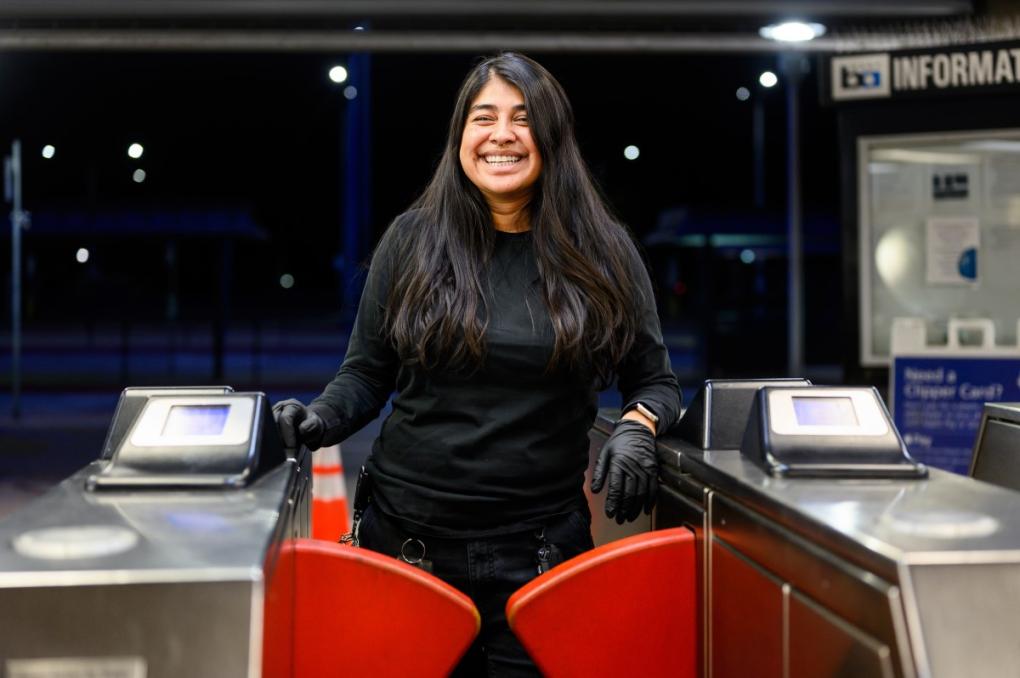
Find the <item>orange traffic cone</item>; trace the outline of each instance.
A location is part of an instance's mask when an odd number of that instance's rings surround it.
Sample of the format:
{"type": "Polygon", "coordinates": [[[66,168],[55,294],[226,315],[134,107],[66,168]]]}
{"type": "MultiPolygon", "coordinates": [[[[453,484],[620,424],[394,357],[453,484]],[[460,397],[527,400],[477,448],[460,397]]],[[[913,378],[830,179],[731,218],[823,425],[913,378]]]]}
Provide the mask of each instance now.
{"type": "Polygon", "coordinates": [[[343,534],[350,530],[345,483],[339,444],[321,448],[313,453],[313,477],[312,538],[337,542],[343,534]]]}

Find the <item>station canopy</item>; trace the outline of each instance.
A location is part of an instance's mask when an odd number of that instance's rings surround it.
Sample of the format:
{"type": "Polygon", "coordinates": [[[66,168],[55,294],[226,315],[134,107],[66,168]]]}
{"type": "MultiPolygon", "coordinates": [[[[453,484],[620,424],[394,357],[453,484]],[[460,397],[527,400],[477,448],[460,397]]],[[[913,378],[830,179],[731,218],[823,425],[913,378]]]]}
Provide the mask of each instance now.
{"type": "Polygon", "coordinates": [[[17,50],[81,49],[112,50],[242,51],[488,52],[509,49],[539,52],[681,52],[740,53],[790,50],[789,44],[762,38],[758,31],[767,24],[794,17],[825,23],[828,30],[823,37],[796,46],[801,51],[854,51],[895,48],[910,35],[929,42],[959,31],[959,22],[982,31],[986,18],[977,16],[974,0],[805,0],[781,2],[760,0],[344,0],[27,0],[5,0],[0,5],[0,49],[17,50]]]}

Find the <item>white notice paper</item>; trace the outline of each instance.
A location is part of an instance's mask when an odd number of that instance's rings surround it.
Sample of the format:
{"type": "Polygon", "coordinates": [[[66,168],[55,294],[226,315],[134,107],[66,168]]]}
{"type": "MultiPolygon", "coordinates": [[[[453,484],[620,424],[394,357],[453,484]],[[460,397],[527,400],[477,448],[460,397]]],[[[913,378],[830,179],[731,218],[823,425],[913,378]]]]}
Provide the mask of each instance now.
{"type": "Polygon", "coordinates": [[[926,264],[926,282],[930,285],[970,285],[978,282],[978,255],[980,243],[979,219],[975,217],[947,217],[931,217],[927,220],[926,247],[927,257],[926,264]]]}

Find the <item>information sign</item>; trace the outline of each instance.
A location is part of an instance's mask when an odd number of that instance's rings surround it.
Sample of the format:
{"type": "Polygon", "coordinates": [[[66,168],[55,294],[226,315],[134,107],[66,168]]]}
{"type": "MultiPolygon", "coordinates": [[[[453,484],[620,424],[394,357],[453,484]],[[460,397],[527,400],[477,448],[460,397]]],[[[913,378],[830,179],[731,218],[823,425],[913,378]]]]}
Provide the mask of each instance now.
{"type": "Polygon", "coordinates": [[[894,421],[914,459],[927,465],[962,474],[968,473],[974,443],[981,420],[984,402],[1020,402],[1020,357],[995,357],[895,356],[891,373],[890,397],[894,421]]]}

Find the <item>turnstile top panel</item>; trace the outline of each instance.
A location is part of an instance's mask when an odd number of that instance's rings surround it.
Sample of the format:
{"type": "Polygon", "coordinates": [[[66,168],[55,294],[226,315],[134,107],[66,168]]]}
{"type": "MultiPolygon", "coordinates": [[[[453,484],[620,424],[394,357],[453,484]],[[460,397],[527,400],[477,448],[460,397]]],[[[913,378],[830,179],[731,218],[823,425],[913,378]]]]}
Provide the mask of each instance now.
{"type": "MultiPolygon", "coordinates": [[[[928,563],[987,562],[1020,562],[1020,524],[1013,518],[1020,514],[1020,494],[932,468],[928,480],[873,479],[808,479],[772,477],[734,450],[702,451],[681,443],[673,448],[682,456],[681,466],[710,486],[716,487],[794,530],[828,541],[833,550],[854,560],[867,551],[892,564],[917,565],[928,563]]],[[[668,439],[659,445],[671,446],[668,439]]]]}
{"type": "Polygon", "coordinates": [[[297,465],[285,462],[244,490],[92,493],[84,490],[85,478],[97,472],[100,462],[93,462],[0,522],[0,587],[21,586],[30,580],[36,585],[52,584],[164,582],[171,581],[249,580],[259,577],[292,484],[297,480],[297,465]]]}
{"type": "MultiPolygon", "coordinates": [[[[895,582],[897,567],[930,564],[979,563],[1020,563],[1020,493],[933,468],[927,480],[869,479],[780,478],[770,476],[736,450],[702,450],[669,433],[658,441],[660,460],[712,489],[716,489],[767,516],[783,526],[828,547],[832,552],[882,573],[895,582]]],[[[595,428],[606,434],[613,428],[609,411],[602,413],[595,428]]]]}

